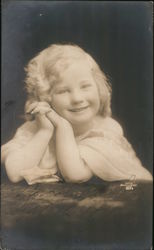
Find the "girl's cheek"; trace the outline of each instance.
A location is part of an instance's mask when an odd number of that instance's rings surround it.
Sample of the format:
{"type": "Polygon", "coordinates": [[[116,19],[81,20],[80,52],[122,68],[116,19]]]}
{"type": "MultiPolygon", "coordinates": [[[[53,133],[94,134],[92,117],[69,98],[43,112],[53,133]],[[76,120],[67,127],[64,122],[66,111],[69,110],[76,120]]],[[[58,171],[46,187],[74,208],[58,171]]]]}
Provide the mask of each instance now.
{"type": "Polygon", "coordinates": [[[57,110],[61,110],[62,109],[66,106],[67,100],[65,100],[66,98],[60,96],[57,96],[53,97],[53,98],[51,102],[51,107],[52,105],[53,109],[57,110]]]}
{"type": "Polygon", "coordinates": [[[93,100],[98,101],[100,100],[100,98],[98,93],[99,92],[94,89],[92,93],[92,91],[88,93],[88,95],[87,96],[93,100]]]}
{"type": "Polygon", "coordinates": [[[54,109],[56,109],[58,105],[57,106],[58,103],[56,99],[54,98],[52,98],[51,103],[51,107],[54,109]]]}

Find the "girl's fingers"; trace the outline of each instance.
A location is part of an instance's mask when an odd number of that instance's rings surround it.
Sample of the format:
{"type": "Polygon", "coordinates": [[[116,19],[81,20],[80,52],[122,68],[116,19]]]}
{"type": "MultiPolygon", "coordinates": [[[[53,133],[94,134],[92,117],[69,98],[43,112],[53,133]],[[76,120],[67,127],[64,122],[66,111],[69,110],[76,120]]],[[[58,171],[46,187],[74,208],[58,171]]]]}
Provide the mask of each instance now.
{"type": "Polygon", "coordinates": [[[36,107],[36,108],[32,110],[31,114],[37,114],[35,113],[45,114],[45,113],[50,111],[52,109],[49,107],[38,107],[40,106],[36,107]]]}
{"type": "Polygon", "coordinates": [[[35,108],[29,113],[34,114],[38,113],[38,109],[36,108],[35,108]]]}
{"type": "Polygon", "coordinates": [[[39,102],[33,102],[32,105],[31,103],[27,109],[26,113],[31,113],[32,110],[37,107],[38,103],[39,102]]]}
{"type": "MultiPolygon", "coordinates": [[[[35,112],[34,109],[39,108],[37,109],[42,109],[43,114],[44,113],[43,109],[47,108],[46,109],[48,108],[49,110],[50,106],[47,102],[33,102],[32,105],[31,103],[27,109],[27,112],[25,113],[31,113],[33,110],[35,114],[35,112]]],[[[46,110],[45,111],[46,113],[46,110]]]]}
{"type": "Polygon", "coordinates": [[[54,126],[58,126],[56,125],[61,122],[62,118],[61,116],[56,113],[52,108],[51,111],[50,109],[47,113],[46,111],[46,114],[45,114],[48,119],[52,122],[54,126]]]}
{"type": "Polygon", "coordinates": [[[38,102],[37,107],[40,108],[51,108],[51,106],[46,102],[38,102]]]}
{"type": "Polygon", "coordinates": [[[38,105],[49,107],[50,107],[49,103],[45,102],[38,102],[38,105]]]}

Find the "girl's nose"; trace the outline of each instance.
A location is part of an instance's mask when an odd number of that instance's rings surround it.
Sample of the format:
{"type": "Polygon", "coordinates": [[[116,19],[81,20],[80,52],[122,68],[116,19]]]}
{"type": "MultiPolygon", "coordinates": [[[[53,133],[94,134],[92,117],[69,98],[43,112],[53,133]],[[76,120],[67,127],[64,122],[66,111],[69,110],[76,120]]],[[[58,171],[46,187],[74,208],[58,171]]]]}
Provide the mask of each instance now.
{"type": "Polygon", "coordinates": [[[73,91],[71,94],[71,101],[74,105],[74,103],[77,104],[75,103],[80,103],[84,101],[83,98],[83,96],[81,92],[79,91],[73,91]]]}

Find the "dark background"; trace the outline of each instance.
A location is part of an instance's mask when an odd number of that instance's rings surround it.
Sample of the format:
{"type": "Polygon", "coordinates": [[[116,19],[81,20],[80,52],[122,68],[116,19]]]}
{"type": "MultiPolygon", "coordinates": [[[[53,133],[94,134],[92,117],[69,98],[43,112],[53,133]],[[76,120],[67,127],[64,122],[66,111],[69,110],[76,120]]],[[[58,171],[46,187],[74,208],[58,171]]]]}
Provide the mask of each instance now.
{"type": "Polygon", "coordinates": [[[112,104],[113,117],[117,119],[123,127],[126,136],[133,146],[145,166],[152,172],[152,67],[152,2],[117,2],[74,1],[59,2],[61,1],[4,1],[2,4],[2,127],[2,143],[4,143],[12,137],[19,125],[23,123],[22,115],[26,98],[24,90],[24,68],[30,59],[47,46],[53,43],[63,43],[72,42],[79,45],[94,57],[106,74],[110,77],[113,89],[112,104]]]}

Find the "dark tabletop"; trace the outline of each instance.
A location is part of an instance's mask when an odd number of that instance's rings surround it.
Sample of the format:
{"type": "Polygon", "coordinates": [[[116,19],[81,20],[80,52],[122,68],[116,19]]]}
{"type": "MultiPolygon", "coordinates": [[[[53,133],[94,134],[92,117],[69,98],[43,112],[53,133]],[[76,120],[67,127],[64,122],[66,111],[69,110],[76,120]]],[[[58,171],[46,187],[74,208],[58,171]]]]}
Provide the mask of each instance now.
{"type": "Polygon", "coordinates": [[[1,187],[1,229],[2,245],[3,249],[31,250],[32,249],[40,250],[71,249],[76,250],[85,249],[89,250],[93,249],[112,250],[150,250],[152,234],[152,182],[138,182],[133,188],[133,190],[126,190],[125,182],[104,182],[95,178],[89,182],[80,184],[59,183],[49,184],[37,184],[29,186],[24,182],[13,184],[9,182],[6,178],[2,178],[1,187]]]}

